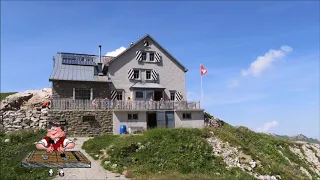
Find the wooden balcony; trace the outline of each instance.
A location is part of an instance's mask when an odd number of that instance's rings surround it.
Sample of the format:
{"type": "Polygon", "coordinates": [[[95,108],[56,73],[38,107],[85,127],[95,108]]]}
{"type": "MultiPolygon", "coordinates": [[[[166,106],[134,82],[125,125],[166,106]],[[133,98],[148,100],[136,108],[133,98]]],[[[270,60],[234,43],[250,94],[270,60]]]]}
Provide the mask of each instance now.
{"type": "Polygon", "coordinates": [[[108,109],[115,110],[177,110],[200,109],[200,102],[195,102],[179,101],[181,102],[173,101],[129,101],[121,100],[123,101],[116,100],[107,102],[106,100],[102,99],[96,99],[95,102],[91,100],[84,100],[62,99],[53,99],[51,102],[51,110],[106,110],[110,110],[108,109]]]}

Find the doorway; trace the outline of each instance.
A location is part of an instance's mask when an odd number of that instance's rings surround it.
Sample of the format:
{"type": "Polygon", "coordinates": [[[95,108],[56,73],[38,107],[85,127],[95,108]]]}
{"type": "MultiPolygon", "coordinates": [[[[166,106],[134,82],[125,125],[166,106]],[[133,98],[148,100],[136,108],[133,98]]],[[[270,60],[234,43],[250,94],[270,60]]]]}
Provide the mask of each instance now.
{"type": "Polygon", "coordinates": [[[147,112],[147,128],[149,129],[156,128],[157,126],[157,116],[155,112],[147,112]]]}
{"type": "Polygon", "coordinates": [[[154,94],[154,101],[160,101],[161,99],[162,97],[163,99],[163,91],[155,91],[154,94]]]}

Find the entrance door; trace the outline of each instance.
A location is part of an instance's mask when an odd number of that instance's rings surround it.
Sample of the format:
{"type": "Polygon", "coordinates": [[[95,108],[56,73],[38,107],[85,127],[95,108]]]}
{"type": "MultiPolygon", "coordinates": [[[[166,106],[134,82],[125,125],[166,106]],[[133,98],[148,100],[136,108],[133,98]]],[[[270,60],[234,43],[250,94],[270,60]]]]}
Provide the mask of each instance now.
{"type": "Polygon", "coordinates": [[[148,113],[147,114],[147,125],[148,129],[154,128],[157,127],[157,114],[152,112],[148,113]]]}
{"type": "Polygon", "coordinates": [[[146,100],[150,100],[151,97],[153,100],[153,96],[154,92],[152,91],[146,91],[146,100]]]}
{"type": "Polygon", "coordinates": [[[161,99],[162,97],[163,99],[163,91],[155,91],[154,94],[154,101],[160,101],[161,99]]]}
{"type": "Polygon", "coordinates": [[[174,112],[170,111],[168,112],[166,112],[166,116],[167,128],[174,128],[175,126],[174,116],[174,112]]]}
{"type": "Polygon", "coordinates": [[[162,128],[166,128],[166,123],[165,112],[163,111],[159,111],[155,114],[157,114],[157,127],[162,128]]]}

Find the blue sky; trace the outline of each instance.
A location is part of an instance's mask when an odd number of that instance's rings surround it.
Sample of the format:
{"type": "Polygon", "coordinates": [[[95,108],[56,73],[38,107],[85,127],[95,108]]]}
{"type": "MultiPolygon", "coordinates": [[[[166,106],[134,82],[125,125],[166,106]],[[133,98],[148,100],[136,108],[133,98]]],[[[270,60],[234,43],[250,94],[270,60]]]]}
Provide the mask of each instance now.
{"type": "Polygon", "coordinates": [[[51,86],[48,80],[53,66],[52,57],[58,52],[72,52],[98,54],[98,44],[102,45],[103,53],[111,52],[123,46],[128,47],[131,41],[136,41],[139,37],[149,33],[190,70],[186,73],[188,100],[200,100],[200,86],[199,63],[203,64],[209,72],[203,78],[204,100],[203,105],[207,111],[233,125],[244,125],[254,130],[274,133],[291,135],[301,133],[311,137],[320,138],[319,108],[319,25],[319,1],[299,1],[231,2],[208,1],[202,2],[191,1],[181,2],[145,2],[115,2],[99,1],[43,2],[39,1],[27,2],[16,2],[1,1],[1,92],[40,89],[51,86]]]}

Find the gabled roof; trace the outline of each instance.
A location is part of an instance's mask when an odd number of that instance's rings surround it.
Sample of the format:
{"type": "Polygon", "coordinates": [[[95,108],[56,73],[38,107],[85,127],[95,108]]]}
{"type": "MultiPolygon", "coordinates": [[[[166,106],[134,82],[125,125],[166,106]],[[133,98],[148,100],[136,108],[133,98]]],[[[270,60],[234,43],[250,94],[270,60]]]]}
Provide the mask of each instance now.
{"type": "Polygon", "coordinates": [[[113,59],[108,63],[110,64],[118,59],[124,54],[132,48],[141,42],[146,38],[148,37],[153,41],[166,53],[170,56],[172,60],[176,62],[184,71],[185,72],[186,72],[189,70],[183,65],[173,56],[164,48],[155,40],[148,34],[147,34],[128,48],[113,59]]]}

